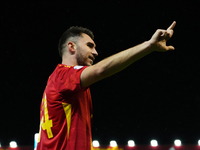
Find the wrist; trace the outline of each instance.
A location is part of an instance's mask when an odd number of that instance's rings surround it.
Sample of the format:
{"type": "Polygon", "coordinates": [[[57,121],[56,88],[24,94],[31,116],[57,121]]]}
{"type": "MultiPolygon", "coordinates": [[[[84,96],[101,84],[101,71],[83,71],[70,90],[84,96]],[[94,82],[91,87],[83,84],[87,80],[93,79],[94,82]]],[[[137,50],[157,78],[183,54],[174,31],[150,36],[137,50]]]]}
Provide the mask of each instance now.
{"type": "Polygon", "coordinates": [[[145,41],[144,44],[146,44],[148,51],[151,52],[155,51],[156,50],[155,46],[156,47],[154,43],[153,44],[151,40],[147,41],[145,41]]]}

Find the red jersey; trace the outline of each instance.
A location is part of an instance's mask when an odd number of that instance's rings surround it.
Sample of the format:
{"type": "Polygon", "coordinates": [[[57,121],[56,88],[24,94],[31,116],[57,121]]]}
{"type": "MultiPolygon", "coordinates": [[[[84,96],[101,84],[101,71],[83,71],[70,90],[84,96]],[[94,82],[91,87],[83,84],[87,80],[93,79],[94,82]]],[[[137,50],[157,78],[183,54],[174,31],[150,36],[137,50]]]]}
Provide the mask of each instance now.
{"type": "Polygon", "coordinates": [[[91,131],[92,105],[91,97],[89,88],[81,88],[80,81],[80,76],[82,72],[87,66],[70,66],[59,64],[49,78],[44,92],[43,97],[41,104],[40,115],[40,129],[37,147],[37,150],[92,150],[91,142],[92,144],[91,131]]]}

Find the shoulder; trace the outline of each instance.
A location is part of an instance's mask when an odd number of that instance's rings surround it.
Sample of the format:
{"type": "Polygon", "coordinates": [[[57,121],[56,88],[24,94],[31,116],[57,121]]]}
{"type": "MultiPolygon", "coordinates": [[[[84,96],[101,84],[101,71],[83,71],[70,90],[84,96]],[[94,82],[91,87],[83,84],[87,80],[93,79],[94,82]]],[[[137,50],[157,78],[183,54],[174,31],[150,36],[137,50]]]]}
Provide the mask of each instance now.
{"type": "Polygon", "coordinates": [[[63,64],[58,64],[55,70],[56,77],[57,76],[70,75],[74,74],[73,75],[77,74],[77,75],[82,73],[83,70],[89,66],[77,66],[73,65],[71,66],[63,64]]]}

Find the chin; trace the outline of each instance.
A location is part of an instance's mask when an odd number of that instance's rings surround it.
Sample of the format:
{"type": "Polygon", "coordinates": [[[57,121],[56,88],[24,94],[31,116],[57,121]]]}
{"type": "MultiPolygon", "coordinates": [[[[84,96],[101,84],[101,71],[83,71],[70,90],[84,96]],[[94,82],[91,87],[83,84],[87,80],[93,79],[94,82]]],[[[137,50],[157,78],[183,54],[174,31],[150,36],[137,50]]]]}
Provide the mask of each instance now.
{"type": "Polygon", "coordinates": [[[90,66],[94,65],[93,64],[93,62],[89,62],[85,65],[90,66]]]}
{"type": "Polygon", "coordinates": [[[91,61],[85,61],[87,62],[80,63],[80,65],[85,66],[92,66],[93,64],[93,62],[91,61]]]}
{"type": "Polygon", "coordinates": [[[94,64],[87,64],[87,66],[92,66],[94,64]]]}

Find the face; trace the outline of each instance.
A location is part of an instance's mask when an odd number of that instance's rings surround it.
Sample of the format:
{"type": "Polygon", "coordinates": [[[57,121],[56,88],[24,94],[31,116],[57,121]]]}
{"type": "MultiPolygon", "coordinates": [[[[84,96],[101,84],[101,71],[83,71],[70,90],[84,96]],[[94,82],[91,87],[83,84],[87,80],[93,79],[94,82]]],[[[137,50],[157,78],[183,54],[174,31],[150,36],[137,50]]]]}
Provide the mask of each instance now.
{"type": "Polygon", "coordinates": [[[79,65],[86,66],[90,66],[92,65],[94,61],[96,56],[98,56],[98,54],[95,48],[96,46],[94,42],[88,35],[83,33],[82,36],[83,37],[80,37],[76,45],[76,57],[78,64],[79,65]]]}

